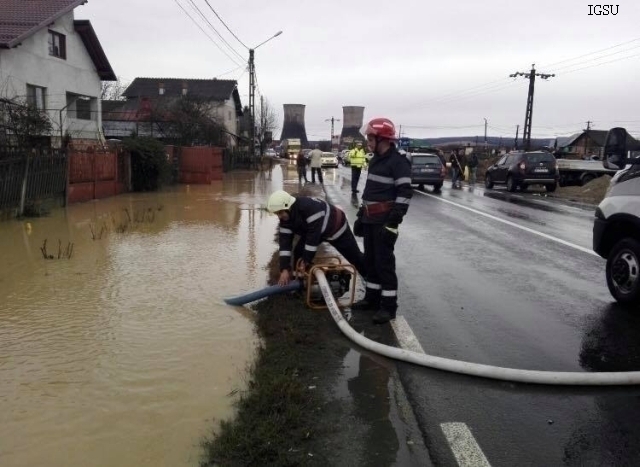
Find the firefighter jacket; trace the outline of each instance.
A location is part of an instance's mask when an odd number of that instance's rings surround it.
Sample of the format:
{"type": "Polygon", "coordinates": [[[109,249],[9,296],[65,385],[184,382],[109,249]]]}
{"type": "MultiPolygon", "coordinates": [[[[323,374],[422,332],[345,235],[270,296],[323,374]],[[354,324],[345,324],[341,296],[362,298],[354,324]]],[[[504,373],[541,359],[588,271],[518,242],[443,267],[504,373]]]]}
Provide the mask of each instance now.
{"type": "Polygon", "coordinates": [[[308,264],[312,262],[320,243],[325,240],[329,241],[337,239],[345,232],[348,226],[344,212],[320,199],[309,197],[296,197],[296,201],[291,206],[289,210],[289,220],[280,222],[279,229],[279,244],[280,270],[290,269],[294,234],[301,237],[300,241],[305,242],[302,260],[308,264]]]}
{"type": "Polygon", "coordinates": [[[364,165],[366,165],[366,160],[365,153],[364,149],[360,149],[354,148],[349,153],[349,163],[352,167],[359,168],[363,168],[364,165]]]}
{"type": "Polygon", "coordinates": [[[368,173],[362,200],[362,206],[357,214],[363,223],[382,224],[388,224],[393,227],[402,222],[404,216],[407,212],[413,193],[411,186],[411,165],[407,158],[400,154],[393,145],[384,155],[375,154],[369,162],[368,173]]]}

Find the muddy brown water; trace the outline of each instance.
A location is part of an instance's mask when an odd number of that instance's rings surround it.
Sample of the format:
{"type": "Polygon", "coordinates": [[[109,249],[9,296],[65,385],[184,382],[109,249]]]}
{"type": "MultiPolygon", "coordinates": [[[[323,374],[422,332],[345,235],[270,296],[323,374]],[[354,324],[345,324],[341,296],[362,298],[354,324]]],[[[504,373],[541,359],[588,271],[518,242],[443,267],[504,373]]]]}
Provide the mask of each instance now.
{"type": "Polygon", "coordinates": [[[270,172],[242,172],[226,174],[224,181],[207,186],[178,186],[159,193],[125,195],[55,210],[48,217],[0,223],[0,465],[13,467],[32,466],[160,466],[197,465],[201,452],[199,444],[218,420],[232,417],[234,394],[244,387],[257,342],[251,310],[225,306],[223,297],[263,287],[267,277],[266,266],[275,250],[274,235],[278,219],[258,209],[271,191],[281,188],[291,169],[277,166],[270,172]],[[41,248],[46,239],[49,259],[43,259],[41,248]],[[64,258],[73,243],[71,259],[64,258]]]}

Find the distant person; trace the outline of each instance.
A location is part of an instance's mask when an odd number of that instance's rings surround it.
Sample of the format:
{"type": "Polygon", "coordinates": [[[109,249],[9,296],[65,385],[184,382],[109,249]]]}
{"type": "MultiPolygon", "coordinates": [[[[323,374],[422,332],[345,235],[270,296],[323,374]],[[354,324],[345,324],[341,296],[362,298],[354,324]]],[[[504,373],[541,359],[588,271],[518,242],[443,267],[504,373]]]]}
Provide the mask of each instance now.
{"type": "Polygon", "coordinates": [[[359,191],[357,188],[363,167],[367,164],[366,155],[361,142],[357,142],[356,147],[349,152],[350,161],[352,177],[351,180],[351,184],[352,194],[358,193],[359,191]]]}
{"type": "Polygon", "coordinates": [[[311,175],[312,181],[310,182],[315,184],[316,173],[317,173],[319,182],[321,184],[323,184],[322,168],[322,152],[319,148],[319,146],[317,143],[314,148],[310,153],[310,159],[311,175]]]}
{"type": "Polygon", "coordinates": [[[305,157],[303,151],[300,151],[297,156],[296,162],[299,180],[299,184],[302,184],[302,179],[304,178],[305,185],[308,181],[306,174],[307,159],[305,157]]]}
{"type": "Polygon", "coordinates": [[[452,177],[452,188],[461,188],[461,181],[460,181],[462,174],[462,167],[459,159],[456,153],[452,151],[450,156],[449,161],[451,165],[452,177]]]}
{"type": "Polygon", "coordinates": [[[477,169],[479,164],[479,160],[477,155],[474,151],[471,155],[468,165],[469,169],[469,184],[474,185],[475,185],[477,176],[477,169]]]}
{"type": "Polygon", "coordinates": [[[277,284],[282,286],[287,285],[292,278],[291,270],[297,263],[298,259],[302,259],[301,269],[306,269],[311,265],[316,254],[319,244],[326,241],[336,249],[360,274],[364,275],[364,256],[358,246],[345,214],[341,209],[317,198],[301,196],[293,196],[282,190],[278,190],[269,197],[266,210],[277,215],[280,221],[279,232],[280,276],[277,284]],[[300,237],[294,250],[293,245],[294,234],[300,237]]]}

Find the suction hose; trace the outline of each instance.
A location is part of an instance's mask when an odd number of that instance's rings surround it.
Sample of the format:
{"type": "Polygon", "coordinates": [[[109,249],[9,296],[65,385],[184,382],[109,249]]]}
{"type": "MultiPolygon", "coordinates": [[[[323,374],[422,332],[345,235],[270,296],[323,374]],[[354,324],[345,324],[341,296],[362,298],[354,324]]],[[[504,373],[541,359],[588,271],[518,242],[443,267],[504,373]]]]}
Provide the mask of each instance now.
{"type": "Polygon", "coordinates": [[[287,292],[298,290],[303,286],[299,280],[295,280],[284,286],[274,285],[239,296],[224,299],[225,303],[236,306],[241,306],[254,301],[271,296],[287,292]]]}
{"type": "Polygon", "coordinates": [[[334,320],[342,332],[350,339],[364,348],[387,357],[439,370],[492,379],[533,384],[602,386],[623,385],[640,385],[640,371],[622,372],[597,372],[591,373],[526,370],[507,368],[461,361],[428,355],[395,347],[387,346],[371,340],[356,332],[345,320],[333,296],[328,282],[322,269],[316,269],[314,273],[326,303],[334,320]]]}

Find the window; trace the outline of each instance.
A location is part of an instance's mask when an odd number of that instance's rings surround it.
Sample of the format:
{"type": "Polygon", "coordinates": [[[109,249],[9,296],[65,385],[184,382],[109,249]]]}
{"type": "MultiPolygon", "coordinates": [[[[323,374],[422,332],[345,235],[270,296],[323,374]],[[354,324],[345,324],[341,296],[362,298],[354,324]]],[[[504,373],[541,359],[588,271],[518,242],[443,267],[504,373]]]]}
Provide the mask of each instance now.
{"type": "Polygon", "coordinates": [[[66,59],[66,37],[60,33],[49,31],[48,44],[49,51],[49,55],[63,59],[66,59]]]}
{"type": "Polygon", "coordinates": [[[80,98],[76,102],[76,118],[84,120],[91,120],[91,99],[84,100],[80,98]]]}
{"type": "Polygon", "coordinates": [[[536,164],[542,162],[551,162],[555,161],[555,157],[552,154],[544,152],[538,152],[534,153],[530,153],[526,155],[526,160],[530,163],[536,164]]]}
{"type": "Polygon", "coordinates": [[[46,88],[27,84],[27,101],[28,105],[40,110],[45,110],[45,100],[46,88]]]}
{"type": "Polygon", "coordinates": [[[423,155],[415,155],[411,157],[411,163],[415,165],[421,164],[428,165],[441,165],[440,160],[437,156],[423,155]]]}
{"type": "Polygon", "coordinates": [[[90,97],[71,93],[67,93],[66,97],[68,117],[83,120],[92,120],[92,103],[96,100],[90,97]]]}

